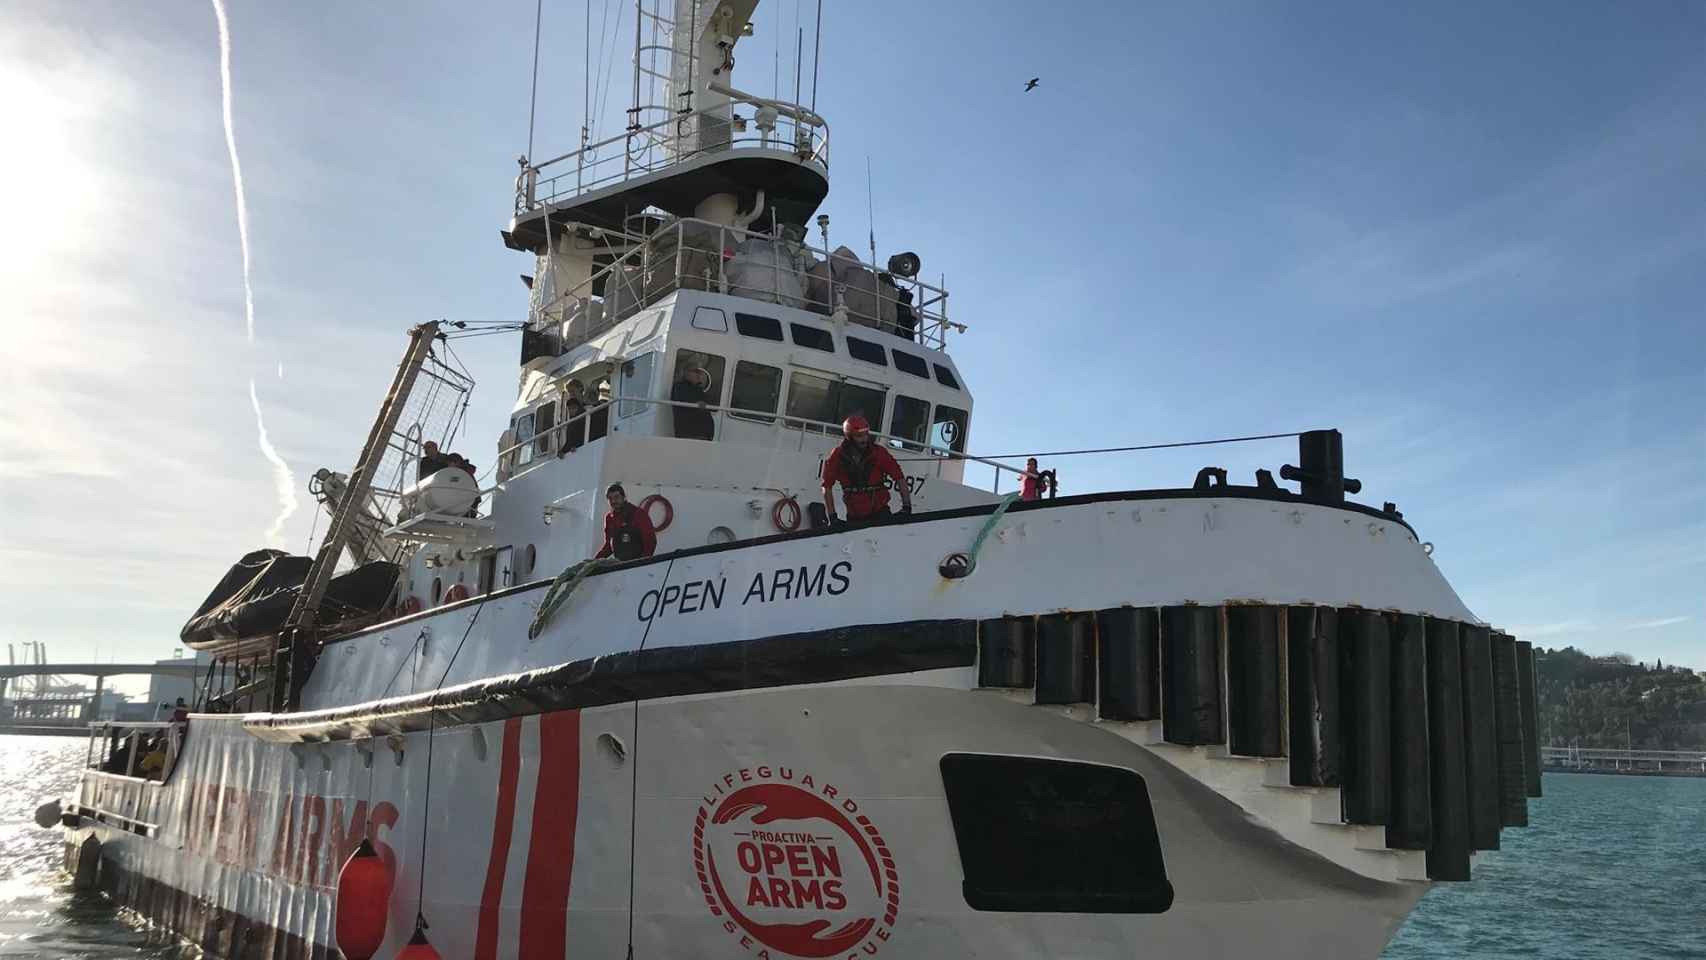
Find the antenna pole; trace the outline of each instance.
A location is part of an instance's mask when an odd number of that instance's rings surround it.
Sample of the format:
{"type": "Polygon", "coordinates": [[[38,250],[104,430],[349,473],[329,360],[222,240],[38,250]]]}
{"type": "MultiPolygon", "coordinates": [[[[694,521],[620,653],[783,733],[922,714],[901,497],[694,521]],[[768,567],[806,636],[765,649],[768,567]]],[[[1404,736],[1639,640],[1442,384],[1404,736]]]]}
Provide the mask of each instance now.
{"type": "Polygon", "coordinates": [[[542,16],[542,0],[536,0],[536,11],[535,47],[533,55],[532,78],[532,88],[530,96],[529,128],[527,154],[530,159],[533,153],[537,94],[537,82],[542,16]]]}
{"type": "Polygon", "coordinates": [[[818,81],[818,64],[821,48],[822,0],[817,0],[816,23],[814,45],[814,64],[811,105],[811,110],[816,113],[816,97],[818,81]]]}
{"type": "Polygon", "coordinates": [[[868,217],[868,236],[871,258],[871,265],[875,270],[877,262],[877,256],[874,235],[874,207],[871,168],[871,160],[868,153],[867,158],[867,195],[868,217]]]}
{"type": "Polygon", "coordinates": [[[801,60],[803,52],[803,28],[797,28],[796,61],[796,85],[793,103],[798,104],[801,94],[801,75],[802,65],[801,60]]]}

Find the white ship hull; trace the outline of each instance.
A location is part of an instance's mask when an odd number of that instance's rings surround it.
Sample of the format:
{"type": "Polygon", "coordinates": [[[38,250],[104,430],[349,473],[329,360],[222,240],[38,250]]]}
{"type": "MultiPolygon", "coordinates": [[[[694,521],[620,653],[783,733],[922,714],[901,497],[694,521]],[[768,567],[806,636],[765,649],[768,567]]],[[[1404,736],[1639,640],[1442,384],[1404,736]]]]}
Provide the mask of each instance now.
{"type": "MultiPolygon", "coordinates": [[[[336,870],[366,829],[396,869],[384,957],[407,941],[418,908],[445,957],[793,956],[1124,956],[1169,952],[1198,956],[1375,957],[1428,885],[1423,849],[1387,849],[1385,828],[1342,822],[1338,787],[1294,785],[1287,758],[1234,756],[1227,745],[1178,745],[1162,721],[1107,721],[1093,692],[1079,703],[1035,704],[1050,681],[990,690],[978,643],[996,618],[1137,607],[1309,604],[1387,610],[1465,624],[1474,622],[1405,525],[1369,511],[1250,496],[1209,496],[1177,491],[1021,505],[997,523],[968,578],[945,580],[936,569],[944,555],[966,550],[991,513],[983,508],[891,525],[700,549],[591,576],[532,640],[528,632],[546,585],[532,584],[384,625],[327,646],[305,692],[304,713],[193,717],[181,759],[164,785],[94,773],[85,778],[67,850],[98,836],[106,885],[138,910],[227,957],[332,956],[336,870]],[[972,850],[976,832],[950,809],[947,766],[960,756],[1071,761],[1107,771],[1153,810],[1112,826],[1109,845],[1132,843],[1132,823],[1153,823],[1154,856],[1138,857],[1102,910],[973,906],[984,858],[1030,857],[1039,834],[1081,844],[1107,815],[1068,795],[1032,797],[1026,816],[1047,828],[1004,849],[972,850]]],[[[1222,711],[1237,711],[1238,693],[1228,686],[1222,711]]]]}

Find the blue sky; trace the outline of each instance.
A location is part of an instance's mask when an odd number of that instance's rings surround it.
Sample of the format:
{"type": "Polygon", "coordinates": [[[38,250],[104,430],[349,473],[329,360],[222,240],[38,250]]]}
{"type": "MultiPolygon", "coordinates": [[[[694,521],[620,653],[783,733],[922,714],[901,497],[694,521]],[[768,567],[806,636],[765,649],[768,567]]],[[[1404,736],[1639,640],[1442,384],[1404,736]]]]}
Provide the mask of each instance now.
{"type": "MultiPolygon", "coordinates": [[[[1582,4],[1273,5],[1269,4],[828,4],[818,104],[833,128],[832,240],[864,249],[868,155],[879,248],[918,250],[928,275],[947,273],[954,318],[971,326],[953,350],[978,400],[971,447],[990,454],[1338,427],[1367,502],[1397,501],[1473,610],[1528,639],[1706,667],[1706,6],[1650,2],[1635,8],[1582,4]]],[[[0,621],[6,640],[45,639],[57,658],[168,655],[182,621],[233,558],[263,543],[281,507],[247,394],[251,379],[303,504],[280,535],[301,550],[314,519],[303,486],[317,465],[348,466],[414,321],[521,317],[528,260],[501,247],[516,156],[526,145],[533,6],[260,4],[235,0],[230,11],[235,132],[247,189],[257,338],[248,342],[230,168],[221,121],[217,22],[208,4],[11,4],[0,15],[0,95],[13,110],[0,175],[0,283],[11,376],[0,381],[0,565],[10,579],[0,621]]],[[[1200,465],[1225,465],[1238,477],[1296,458],[1291,443],[1057,461],[1065,491],[1186,484],[1200,465]]],[[[581,123],[583,6],[546,4],[536,157],[568,150],[581,123]]],[[[796,6],[763,6],[738,55],[738,85],[768,93],[774,73],[791,78],[796,6]]],[[[465,344],[479,380],[471,448],[484,460],[511,398],[516,346],[507,339],[465,344]]],[[[616,129],[627,94],[626,41],[618,39],[604,132],[616,129]]]]}

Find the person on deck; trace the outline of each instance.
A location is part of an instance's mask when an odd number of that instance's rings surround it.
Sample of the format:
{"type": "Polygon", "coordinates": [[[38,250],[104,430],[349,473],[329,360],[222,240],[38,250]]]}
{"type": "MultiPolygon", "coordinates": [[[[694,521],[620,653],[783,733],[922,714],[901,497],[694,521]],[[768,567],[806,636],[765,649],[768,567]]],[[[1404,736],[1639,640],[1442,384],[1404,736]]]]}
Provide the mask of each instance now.
{"type": "Polygon", "coordinates": [[[673,406],[674,434],[677,438],[705,440],[714,440],[714,425],[713,414],[703,406],[707,401],[711,378],[707,370],[700,366],[691,366],[681,372],[681,376],[673,386],[670,397],[671,401],[678,404],[699,404],[699,407],[673,406]]]}
{"type": "Polygon", "coordinates": [[[594,558],[613,557],[621,562],[652,556],[656,548],[656,534],[651,520],[646,511],[626,501],[625,489],[619,483],[612,483],[607,489],[606,495],[610,508],[604,519],[604,543],[594,558]]]}
{"type": "Polygon", "coordinates": [[[188,721],[190,712],[183,697],[178,697],[176,700],[171,718],[171,721],[175,723],[185,723],[188,721]]]}
{"type": "Polygon", "coordinates": [[[433,441],[425,441],[419,462],[417,480],[424,480],[441,470],[454,464],[450,456],[440,452],[438,445],[433,441]]]}
{"type": "Polygon", "coordinates": [[[139,764],[138,772],[142,777],[152,780],[158,780],[162,778],[166,757],[166,747],[165,736],[156,733],[149,741],[145,752],[139,764]]]}
{"type": "Polygon", "coordinates": [[[1043,477],[1038,468],[1038,461],[1035,457],[1027,459],[1026,468],[1020,476],[1020,500],[1025,501],[1032,501],[1040,498],[1043,487],[1043,477]]]}
{"type": "Polygon", "coordinates": [[[836,482],[841,484],[849,522],[890,517],[890,484],[899,491],[902,502],[901,514],[912,513],[911,491],[905,476],[892,456],[884,446],[873,444],[868,421],[861,415],[855,414],[845,419],[843,426],[844,440],[825,460],[822,471],[823,499],[828,518],[833,523],[837,519],[833,491],[836,482]]]}

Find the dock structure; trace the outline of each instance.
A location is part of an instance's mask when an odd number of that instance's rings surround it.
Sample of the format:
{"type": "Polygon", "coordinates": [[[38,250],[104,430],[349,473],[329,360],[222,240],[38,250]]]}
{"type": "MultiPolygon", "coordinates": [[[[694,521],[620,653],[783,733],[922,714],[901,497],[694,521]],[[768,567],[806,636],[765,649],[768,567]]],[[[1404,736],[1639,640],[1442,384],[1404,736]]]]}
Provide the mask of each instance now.
{"type": "Polygon", "coordinates": [[[107,677],[130,675],[164,675],[192,678],[198,673],[198,663],[193,659],[130,663],[70,662],[50,663],[45,660],[45,644],[27,644],[25,662],[17,662],[15,655],[5,664],[0,664],[0,734],[53,735],[85,735],[88,721],[97,720],[107,677]],[[71,677],[94,677],[94,688],[65,679],[71,677]]]}
{"type": "Polygon", "coordinates": [[[1659,776],[1687,776],[1706,777],[1706,749],[1688,750],[1640,750],[1616,748],[1593,748],[1574,746],[1558,747],[1542,746],[1541,751],[1543,768],[1550,771],[1659,776]]]}

